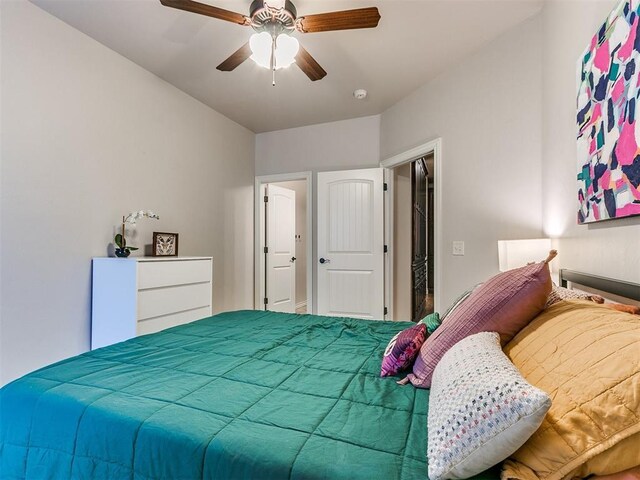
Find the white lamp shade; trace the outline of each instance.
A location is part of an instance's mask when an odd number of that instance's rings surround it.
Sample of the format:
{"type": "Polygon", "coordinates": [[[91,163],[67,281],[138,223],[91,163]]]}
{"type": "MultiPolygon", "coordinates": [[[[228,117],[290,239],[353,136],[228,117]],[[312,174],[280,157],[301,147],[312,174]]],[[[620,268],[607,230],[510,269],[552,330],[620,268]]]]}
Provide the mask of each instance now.
{"type": "Polygon", "coordinates": [[[285,34],[281,34],[277,37],[276,44],[276,64],[277,68],[285,68],[291,65],[294,61],[299,49],[299,43],[297,39],[285,34]]]}
{"type": "Polygon", "coordinates": [[[518,240],[498,241],[499,265],[500,271],[505,271],[524,266],[529,263],[542,261],[546,259],[551,249],[551,239],[527,239],[525,240],[518,240]]]}
{"type": "MultiPolygon", "coordinates": [[[[250,39],[250,47],[252,52],[251,59],[260,66],[266,68],[271,68],[271,58],[273,43],[272,37],[268,32],[254,33],[250,39]]],[[[286,34],[281,34],[276,38],[275,53],[275,57],[276,69],[286,68],[294,62],[299,49],[299,43],[297,39],[286,34]]]]}
{"type": "Polygon", "coordinates": [[[254,33],[250,38],[250,48],[252,52],[251,59],[259,65],[265,68],[270,68],[272,45],[272,37],[268,32],[254,33]]]}

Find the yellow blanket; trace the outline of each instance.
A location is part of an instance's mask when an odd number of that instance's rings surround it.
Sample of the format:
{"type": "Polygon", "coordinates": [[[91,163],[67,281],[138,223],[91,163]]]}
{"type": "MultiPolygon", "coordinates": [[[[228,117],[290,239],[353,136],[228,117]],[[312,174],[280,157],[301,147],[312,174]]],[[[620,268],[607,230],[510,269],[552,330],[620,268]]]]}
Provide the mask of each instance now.
{"type": "Polygon", "coordinates": [[[608,474],[628,468],[639,459],[635,451],[640,430],[640,316],[614,311],[591,302],[575,300],[559,302],[542,313],[515,337],[505,348],[506,353],[530,383],[548,393],[552,400],[552,406],[538,431],[505,464],[501,478],[525,480],[554,480],[592,474],[608,474]]]}

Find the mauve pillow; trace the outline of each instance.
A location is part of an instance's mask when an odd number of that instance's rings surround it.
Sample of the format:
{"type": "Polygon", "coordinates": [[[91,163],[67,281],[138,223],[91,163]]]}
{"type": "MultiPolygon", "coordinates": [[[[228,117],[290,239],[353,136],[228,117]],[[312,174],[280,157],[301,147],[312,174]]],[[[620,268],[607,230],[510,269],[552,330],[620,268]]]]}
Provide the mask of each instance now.
{"type": "Polygon", "coordinates": [[[394,375],[400,371],[409,367],[415,358],[422,345],[425,340],[427,328],[426,324],[420,323],[396,334],[390,341],[384,353],[381,369],[381,377],[394,375]]]}
{"type": "Polygon", "coordinates": [[[494,331],[500,334],[502,346],[509,341],[539,313],[543,310],[552,286],[548,263],[555,255],[551,255],[546,261],[530,265],[498,274],[474,290],[468,298],[450,314],[442,324],[423,344],[413,366],[413,373],[406,377],[415,387],[430,388],[433,371],[444,354],[456,343],[467,336],[484,331],[494,331]]]}
{"type": "Polygon", "coordinates": [[[471,289],[466,291],[457,298],[449,307],[441,317],[441,322],[445,321],[446,318],[450,315],[470,296],[473,291],[481,285],[481,283],[476,285],[471,289]]]}

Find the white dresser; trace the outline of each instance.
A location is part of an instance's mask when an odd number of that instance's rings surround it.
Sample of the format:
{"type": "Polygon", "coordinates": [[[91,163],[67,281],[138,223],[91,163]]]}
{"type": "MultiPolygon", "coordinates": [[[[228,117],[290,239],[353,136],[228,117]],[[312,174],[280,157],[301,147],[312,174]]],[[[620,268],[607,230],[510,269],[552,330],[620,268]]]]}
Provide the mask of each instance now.
{"type": "Polygon", "coordinates": [[[136,257],[134,258],[94,258],[92,266],[92,317],[91,348],[95,349],[115,343],[140,335],[156,332],[160,330],[210,316],[212,312],[212,257],[136,257]]]}

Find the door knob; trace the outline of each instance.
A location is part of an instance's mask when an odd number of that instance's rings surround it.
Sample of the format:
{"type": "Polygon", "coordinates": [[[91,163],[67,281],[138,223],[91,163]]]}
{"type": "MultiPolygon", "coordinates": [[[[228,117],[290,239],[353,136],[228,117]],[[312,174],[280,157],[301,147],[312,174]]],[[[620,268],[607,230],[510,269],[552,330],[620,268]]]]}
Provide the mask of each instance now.
{"type": "Polygon", "coordinates": [[[292,263],[296,261],[296,257],[294,255],[292,258],[291,256],[290,262],[292,263]]]}
{"type": "Polygon", "coordinates": [[[320,257],[319,262],[322,264],[326,263],[330,263],[330,260],[329,259],[321,258],[320,257]]]}

